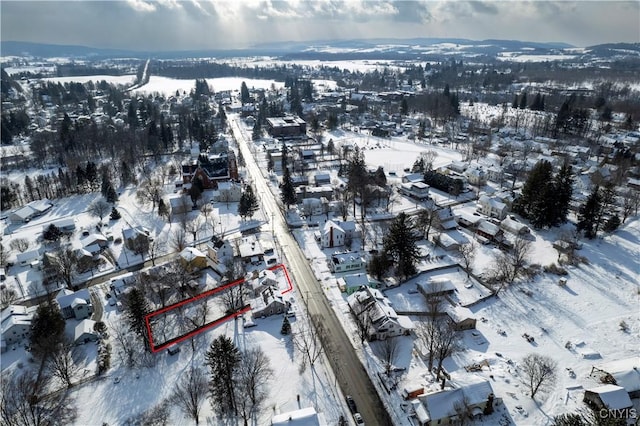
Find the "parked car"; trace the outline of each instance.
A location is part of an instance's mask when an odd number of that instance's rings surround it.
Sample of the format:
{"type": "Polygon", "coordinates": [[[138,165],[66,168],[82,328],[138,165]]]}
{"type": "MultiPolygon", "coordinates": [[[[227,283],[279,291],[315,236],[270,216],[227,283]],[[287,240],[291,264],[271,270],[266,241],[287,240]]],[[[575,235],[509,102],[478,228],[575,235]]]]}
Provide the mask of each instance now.
{"type": "Polygon", "coordinates": [[[357,407],[354,400],[353,399],[350,395],[347,395],[346,398],[345,397],[349,410],[353,413],[357,413],[357,407]]]}
{"type": "Polygon", "coordinates": [[[364,426],[365,424],[363,419],[360,413],[356,412],[353,416],[355,421],[358,426],[364,426]]]}

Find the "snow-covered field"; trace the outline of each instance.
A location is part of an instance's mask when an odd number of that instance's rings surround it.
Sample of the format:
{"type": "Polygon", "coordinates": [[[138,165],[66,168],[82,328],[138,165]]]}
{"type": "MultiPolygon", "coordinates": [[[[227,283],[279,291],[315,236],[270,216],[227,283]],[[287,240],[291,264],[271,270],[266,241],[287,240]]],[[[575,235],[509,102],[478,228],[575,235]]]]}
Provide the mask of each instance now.
{"type": "Polygon", "coordinates": [[[95,83],[105,80],[107,83],[112,84],[128,86],[132,85],[136,77],[134,74],[130,74],[128,75],[122,75],[118,76],[110,75],[75,76],[42,78],[43,81],[49,81],[55,83],[66,83],[75,82],[84,84],[90,81],[95,83]]]}
{"type": "MultiPolygon", "coordinates": [[[[147,84],[133,90],[134,93],[161,93],[168,96],[176,93],[176,91],[188,93],[195,88],[195,79],[176,79],[152,75],[147,84]]],[[[253,79],[237,77],[226,77],[222,78],[206,78],[208,84],[215,92],[226,91],[239,91],[243,81],[249,89],[269,89],[273,85],[277,88],[284,88],[284,82],[278,82],[274,80],[257,79],[253,79]]]]}

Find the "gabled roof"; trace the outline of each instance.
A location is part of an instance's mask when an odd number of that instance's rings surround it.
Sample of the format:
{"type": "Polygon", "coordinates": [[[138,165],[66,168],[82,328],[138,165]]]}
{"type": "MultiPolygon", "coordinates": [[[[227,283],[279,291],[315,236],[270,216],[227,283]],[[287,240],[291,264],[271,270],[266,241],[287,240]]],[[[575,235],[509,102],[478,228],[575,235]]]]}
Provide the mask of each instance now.
{"type": "Polygon", "coordinates": [[[62,289],[55,298],[61,309],[66,307],[71,306],[75,299],[81,299],[85,301],[90,302],[90,295],[89,290],[85,288],[78,291],[74,292],[68,289],[62,289]]]}
{"type": "Polygon", "coordinates": [[[591,392],[597,394],[604,405],[606,407],[610,409],[619,409],[632,407],[632,403],[628,393],[623,387],[609,384],[597,387],[596,388],[588,389],[587,392],[591,392]]]}

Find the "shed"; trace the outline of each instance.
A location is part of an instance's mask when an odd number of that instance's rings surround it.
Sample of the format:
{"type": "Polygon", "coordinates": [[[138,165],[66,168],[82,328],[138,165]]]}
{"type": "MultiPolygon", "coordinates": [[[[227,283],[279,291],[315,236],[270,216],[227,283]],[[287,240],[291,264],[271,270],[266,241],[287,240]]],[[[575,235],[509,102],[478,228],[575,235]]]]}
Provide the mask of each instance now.
{"type": "Polygon", "coordinates": [[[608,384],[594,388],[585,390],[583,401],[596,409],[600,409],[604,408],[613,410],[620,409],[631,408],[633,405],[629,396],[625,389],[620,386],[608,384]]]}

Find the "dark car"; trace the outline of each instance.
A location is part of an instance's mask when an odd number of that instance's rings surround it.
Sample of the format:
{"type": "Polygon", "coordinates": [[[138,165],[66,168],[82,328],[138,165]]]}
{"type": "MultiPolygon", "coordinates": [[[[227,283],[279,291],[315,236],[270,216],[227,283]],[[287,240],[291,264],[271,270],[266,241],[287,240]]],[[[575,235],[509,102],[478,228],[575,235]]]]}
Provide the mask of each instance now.
{"type": "Polygon", "coordinates": [[[351,396],[349,395],[346,396],[346,401],[349,408],[352,413],[356,413],[358,411],[355,402],[351,396]]]}

